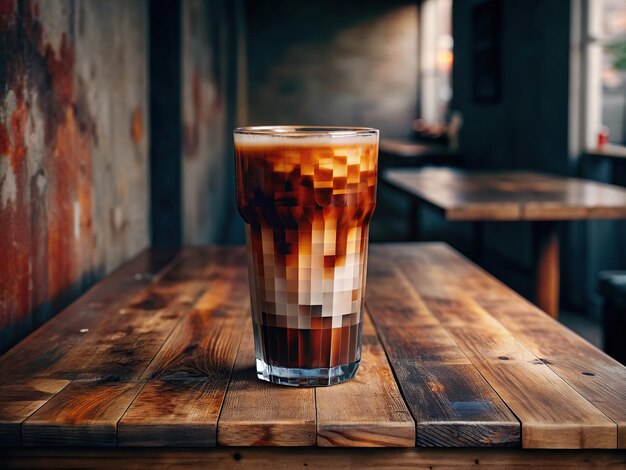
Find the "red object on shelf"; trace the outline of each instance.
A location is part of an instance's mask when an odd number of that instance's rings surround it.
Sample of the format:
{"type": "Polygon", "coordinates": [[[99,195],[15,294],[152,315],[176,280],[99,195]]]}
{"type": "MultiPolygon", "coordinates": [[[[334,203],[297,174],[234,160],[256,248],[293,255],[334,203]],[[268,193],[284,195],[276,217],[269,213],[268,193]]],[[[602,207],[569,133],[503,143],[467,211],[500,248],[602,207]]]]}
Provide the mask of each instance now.
{"type": "Polygon", "coordinates": [[[597,144],[598,148],[601,148],[608,144],[609,134],[609,129],[606,127],[602,127],[598,133],[597,140],[597,144]]]}

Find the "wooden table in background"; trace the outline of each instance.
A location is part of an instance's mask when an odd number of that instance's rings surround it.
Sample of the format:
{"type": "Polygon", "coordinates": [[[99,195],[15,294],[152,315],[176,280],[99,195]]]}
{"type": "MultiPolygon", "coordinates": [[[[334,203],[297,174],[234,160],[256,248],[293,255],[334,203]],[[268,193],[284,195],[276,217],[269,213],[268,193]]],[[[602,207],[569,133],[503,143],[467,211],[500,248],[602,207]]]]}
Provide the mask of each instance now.
{"type": "Polygon", "coordinates": [[[529,464],[536,468],[625,465],[626,451],[626,368],[537,309],[444,244],[371,245],[361,368],[354,380],[328,388],[290,388],[269,384],[256,379],[244,248],[188,248],[176,254],[146,252],[99,283],[74,304],[0,357],[0,457],[3,467],[92,466],[144,467],[148,465],[249,467],[253,468],[423,466],[496,467],[529,464]]]}
{"type": "Polygon", "coordinates": [[[384,182],[412,196],[411,225],[411,237],[417,238],[419,202],[423,202],[442,211],[448,221],[475,221],[475,243],[478,250],[482,245],[482,223],[494,221],[521,221],[532,222],[536,259],[536,303],[553,317],[558,317],[560,272],[559,267],[559,221],[602,219],[626,219],[626,189],[592,181],[524,171],[477,172],[445,168],[427,168],[423,169],[399,169],[387,170],[383,175],[384,182]]]}
{"type": "Polygon", "coordinates": [[[379,163],[381,168],[404,166],[437,165],[459,165],[459,155],[451,151],[448,145],[436,143],[421,143],[408,140],[388,139],[381,139],[379,146],[379,163]]]}

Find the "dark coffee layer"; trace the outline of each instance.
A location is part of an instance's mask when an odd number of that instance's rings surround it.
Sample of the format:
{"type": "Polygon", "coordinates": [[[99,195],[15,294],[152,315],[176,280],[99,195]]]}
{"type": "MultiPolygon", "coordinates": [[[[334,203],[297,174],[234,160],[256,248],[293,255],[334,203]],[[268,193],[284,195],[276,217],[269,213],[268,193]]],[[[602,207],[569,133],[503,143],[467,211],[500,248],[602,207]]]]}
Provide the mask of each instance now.
{"type": "Polygon", "coordinates": [[[255,338],[260,344],[261,353],[264,360],[269,365],[290,368],[315,369],[320,368],[330,368],[360,360],[361,351],[362,323],[357,324],[338,328],[306,329],[281,328],[262,325],[254,331],[259,331],[261,338],[255,338]]]}

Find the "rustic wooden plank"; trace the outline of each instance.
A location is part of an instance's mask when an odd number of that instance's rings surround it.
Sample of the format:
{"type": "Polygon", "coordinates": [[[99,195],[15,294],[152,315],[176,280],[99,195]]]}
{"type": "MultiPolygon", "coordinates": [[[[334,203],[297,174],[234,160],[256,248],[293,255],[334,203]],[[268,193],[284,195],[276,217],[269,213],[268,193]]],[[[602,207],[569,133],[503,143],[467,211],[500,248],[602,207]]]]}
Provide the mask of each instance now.
{"type": "Polygon", "coordinates": [[[539,359],[528,351],[509,334],[499,335],[492,331],[479,332],[475,329],[457,327],[450,329],[457,342],[488,381],[522,422],[522,445],[528,448],[615,448],[617,440],[617,431],[615,423],[609,419],[581,396],[539,359]]]}
{"type": "Polygon", "coordinates": [[[446,219],[453,220],[558,220],[610,219],[626,217],[626,190],[616,186],[580,179],[562,177],[534,172],[510,171],[486,172],[468,171],[446,168],[428,168],[424,169],[399,169],[387,170],[383,176],[385,182],[445,211],[446,219]]]}
{"type": "MultiPolygon", "coordinates": [[[[396,259],[397,263],[407,276],[430,310],[441,322],[459,346],[522,423],[522,447],[549,448],[609,448],[617,446],[617,431],[615,424],[579,394],[513,337],[511,333],[459,289],[452,298],[446,299],[428,297],[428,290],[414,280],[416,274],[444,268],[414,257],[410,259],[396,259]]],[[[446,268],[460,276],[454,265],[446,268]]],[[[429,255],[428,251],[420,255],[429,255]]]]}
{"type": "MultiPolygon", "coordinates": [[[[87,338],[86,333],[110,314],[114,313],[150,284],[158,273],[166,271],[176,262],[176,253],[170,249],[144,252],[122,266],[109,276],[89,290],[85,295],[9,351],[0,357],[0,388],[9,392],[0,394],[0,409],[8,414],[1,419],[12,428],[23,422],[49,399],[54,396],[55,387],[68,384],[68,380],[57,380],[47,377],[57,364],[64,361],[87,338]],[[23,398],[24,403],[16,402],[16,394],[23,398]]],[[[94,360],[94,356],[87,351],[74,364],[78,364],[94,360]]],[[[106,356],[100,356],[100,360],[107,360],[106,356]]],[[[19,433],[15,435],[19,440],[19,433]]]]}
{"type": "Polygon", "coordinates": [[[1,454],[4,468],[48,468],[53,464],[62,468],[99,468],[106,469],[122,466],[129,469],[141,469],[158,467],[177,468],[272,469],[314,468],[362,468],[366,469],[393,468],[454,469],[500,469],[505,468],[518,469],[531,467],[538,470],[597,468],[624,468],[626,464],[626,451],[580,450],[486,449],[477,448],[457,449],[392,448],[338,448],[330,449],[282,447],[220,447],[207,449],[139,449],[135,448],[97,449],[47,448],[7,449],[1,454]]]}
{"type": "Polygon", "coordinates": [[[22,441],[25,446],[90,446],[114,447],[117,443],[117,423],[140,388],[141,384],[134,382],[117,382],[100,381],[96,382],[73,382],[52,398],[22,424],[22,441]]]}
{"type": "MultiPolygon", "coordinates": [[[[73,305],[63,324],[42,327],[44,332],[51,328],[50,337],[59,337],[59,344],[49,346],[44,333],[44,342],[38,349],[39,340],[32,346],[39,351],[30,358],[34,366],[27,370],[34,370],[31,376],[78,380],[134,380],[142,374],[178,321],[207,287],[217,263],[226,256],[226,252],[219,248],[187,249],[158,273],[154,275],[131,269],[127,271],[122,283],[114,283],[106,293],[111,297],[116,295],[122,302],[105,298],[100,302],[93,302],[88,305],[99,309],[97,317],[91,310],[75,309],[73,305]],[[145,278],[148,284],[136,284],[145,278]],[[133,279],[132,283],[124,284],[129,278],[133,279]],[[41,357],[40,350],[46,351],[45,356],[41,357]]],[[[20,376],[11,371],[6,376],[11,377],[20,376]]]]}
{"type": "MultiPolygon", "coordinates": [[[[385,348],[392,363],[405,361],[418,363],[449,364],[470,364],[469,360],[458,347],[447,331],[439,324],[421,326],[417,324],[408,324],[404,326],[400,325],[384,326],[378,326],[379,333],[383,340],[383,344],[390,344],[385,348]]],[[[369,305],[376,305],[373,300],[369,305]]]]}
{"type": "Polygon", "coordinates": [[[496,194],[489,194],[485,187],[484,194],[479,193],[481,181],[469,181],[468,177],[454,170],[442,169],[426,169],[422,170],[406,169],[392,169],[384,172],[383,177],[385,182],[444,211],[445,217],[450,220],[489,220],[508,221],[521,220],[522,214],[522,206],[516,199],[504,200],[496,194]]]}
{"type": "Polygon", "coordinates": [[[217,268],[217,263],[225,257],[225,252],[218,249],[190,250],[156,277],[153,283],[130,299],[124,308],[108,309],[102,317],[83,334],[92,334],[89,339],[75,346],[63,358],[48,367],[46,374],[68,375],[86,382],[74,382],[22,424],[24,444],[32,445],[50,438],[53,445],[101,445],[108,446],[117,444],[117,423],[142,387],[135,381],[144,371],[176,324],[179,315],[189,309],[195,299],[210,283],[210,273],[217,268]],[[76,410],[78,401],[84,409],[76,410]]]}
{"type": "Polygon", "coordinates": [[[579,393],[618,425],[618,448],[626,448],[626,367],[613,359],[556,321],[547,321],[544,313],[531,304],[522,300],[515,302],[510,300],[482,299],[477,294],[477,302],[511,331],[516,338],[579,393]]]}
{"type": "Polygon", "coordinates": [[[122,313],[113,318],[109,317],[109,323],[99,325],[85,332],[86,340],[72,349],[55,364],[46,371],[46,375],[51,377],[78,380],[120,380],[129,381],[136,380],[145,370],[177,323],[184,310],[166,308],[153,311],[121,309],[122,313]]]}
{"type": "Polygon", "coordinates": [[[231,370],[232,364],[228,365],[228,354],[235,353],[243,325],[242,314],[249,309],[249,291],[246,267],[244,263],[245,254],[242,248],[231,251],[226,251],[215,263],[215,267],[208,280],[206,292],[202,295],[193,308],[183,319],[172,333],[150,365],[142,375],[142,379],[165,378],[205,378],[225,369],[231,370]],[[233,340],[235,344],[235,350],[231,351],[233,340]],[[229,353],[223,358],[219,355],[229,353]]]}
{"type": "MultiPolygon", "coordinates": [[[[56,385],[60,388],[70,383],[66,380],[55,380],[51,378],[45,378],[54,367],[63,360],[87,338],[86,333],[111,312],[115,312],[145,288],[161,272],[167,271],[176,258],[176,252],[169,250],[146,251],[122,266],[101,282],[97,284],[76,302],[5,354],[0,359],[0,388],[11,391],[7,394],[0,393],[0,407],[7,412],[7,416],[2,418],[11,429],[18,426],[49,399],[53,397],[56,385]]],[[[83,356],[78,358],[75,365],[91,359],[88,349],[83,356]]],[[[15,436],[19,439],[19,431],[15,436]]]]}
{"type": "Polygon", "coordinates": [[[153,380],[146,383],[136,400],[118,424],[118,446],[163,447],[198,447],[215,445],[215,423],[221,406],[222,390],[214,379],[193,379],[153,380]]]}
{"type": "Polygon", "coordinates": [[[217,247],[203,249],[191,248],[184,250],[180,259],[167,270],[155,278],[153,282],[135,296],[123,307],[117,310],[107,310],[95,325],[82,333],[86,339],[74,347],[55,364],[46,370],[47,375],[57,378],[69,378],[77,380],[135,380],[143,373],[183,315],[187,312],[209,285],[212,277],[220,264],[229,256],[229,252],[217,247]]]}
{"type": "Polygon", "coordinates": [[[354,379],[335,387],[318,387],[316,390],[318,447],[406,447],[415,445],[415,424],[401,395],[371,319],[365,314],[363,329],[363,341],[361,365],[354,379]]]}
{"type": "MultiPolygon", "coordinates": [[[[397,265],[397,260],[404,260],[409,263],[428,264],[428,269],[411,269],[410,284],[421,286],[421,290],[428,293],[428,297],[446,299],[452,297],[458,293],[461,284],[469,296],[470,290],[480,293],[482,299],[505,299],[520,300],[520,296],[500,281],[483,270],[446,244],[441,242],[427,242],[429,243],[395,244],[384,244],[374,245],[377,253],[395,260],[393,264],[397,265]]],[[[425,304],[422,308],[428,310],[425,304]]]]}
{"type": "MultiPolygon", "coordinates": [[[[619,364],[607,364],[604,355],[566,330],[517,297],[504,286],[441,245],[429,245],[418,251],[372,247],[367,303],[369,309],[381,312],[375,320],[401,386],[405,382],[416,387],[414,394],[429,393],[417,400],[426,409],[452,425],[451,411],[477,424],[490,407],[479,400],[491,390],[476,371],[477,366],[493,387],[514,390],[505,400],[529,415],[530,429],[523,418],[523,436],[529,445],[563,446],[575,443],[586,446],[604,445],[612,439],[617,444],[617,427],[594,408],[596,415],[588,413],[589,402],[597,401],[597,407],[608,414],[623,395],[619,364]],[[476,390],[477,395],[469,395],[471,404],[464,403],[467,389],[476,390]],[[534,411],[543,421],[524,408],[541,401],[534,411]],[[545,401],[544,388],[550,388],[552,392],[545,401]],[[601,370],[582,370],[583,365],[601,370]],[[599,403],[606,400],[606,412],[599,403]],[[374,259],[381,256],[386,260],[382,263],[374,259]]],[[[207,432],[206,422],[216,423],[223,396],[215,395],[211,380],[221,375],[226,385],[234,362],[238,339],[248,307],[247,285],[242,248],[213,258],[201,250],[190,252],[197,269],[169,267],[172,274],[168,282],[158,280],[133,297],[128,314],[144,315],[148,333],[174,319],[161,318],[172,304],[182,312],[193,306],[193,285],[208,291],[193,311],[183,318],[141,379],[150,381],[143,390],[145,407],[136,411],[137,424],[151,428],[137,433],[137,445],[162,445],[169,432],[169,445],[206,445],[215,442],[215,430],[207,432]],[[229,332],[223,346],[207,344],[215,338],[206,331],[216,331],[219,338],[229,332]],[[196,416],[180,426],[179,410],[196,416]],[[205,255],[209,265],[220,267],[215,271],[202,271],[205,255]],[[161,419],[158,414],[163,403],[169,401],[161,419]],[[228,323],[238,314],[239,323],[228,323]],[[220,362],[223,356],[229,356],[231,361],[220,362]],[[203,412],[211,418],[201,419],[203,412]],[[206,315],[193,315],[202,310],[206,315]]],[[[128,365],[127,375],[84,375],[52,396],[43,396],[41,405],[23,424],[25,445],[53,444],[114,445],[117,422],[138,392],[142,382],[133,382],[145,365],[128,365]]],[[[425,442],[440,442],[455,436],[459,442],[467,436],[450,426],[450,433],[421,434],[425,442]]],[[[139,348],[140,363],[148,356],[148,346],[139,348]]],[[[48,372],[62,362],[53,361],[39,370],[48,372]]],[[[106,372],[111,364],[92,362],[106,372]]],[[[355,381],[323,391],[340,390],[355,381]]],[[[3,376],[4,385],[10,385],[11,376],[3,376]]],[[[496,441],[482,440],[482,444],[494,445],[496,441]]],[[[490,421],[487,429],[494,429],[496,422],[490,421]]],[[[104,325],[104,318],[94,325],[104,325]]]]}
{"type": "Polygon", "coordinates": [[[21,442],[21,423],[36,411],[57,393],[70,383],[66,380],[42,379],[33,379],[24,383],[11,383],[0,385],[0,446],[19,446],[21,442]]]}
{"type": "Polygon", "coordinates": [[[529,220],[544,220],[548,221],[561,220],[590,219],[622,219],[626,217],[626,207],[624,203],[626,193],[623,187],[611,185],[594,181],[572,178],[555,178],[550,185],[553,192],[559,196],[557,200],[550,199],[529,201],[524,204],[524,219],[529,220]]]}
{"type": "Polygon", "coordinates": [[[416,430],[416,445],[420,447],[520,447],[520,424],[515,418],[503,405],[502,401],[472,364],[444,364],[440,365],[432,363],[424,365],[410,361],[400,361],[393,366],[399,381],[402,385],[404,394],[414,414],[417,425],[416,430]]]}
{"type": "Polygon", "coordinates": [[[316,446],[316,421],[315,392],[314,388],[298,388],[275,385],[258,379],[256,374],[255,355],[252,327],[252,322],[249,318],[244,329],[231,380],[218,423],[217,437],[219,446],[316,446]]]}
{"type": "Polygon", "coordinates": [[[215,446],[217,422],[232,369],[246,313],[249,307],[248,288],[246,270],[243,266],[243,250],[236,250],[218,266],[208,290],[200,299],[193,310],[187,314],[173,332],[142,376],[142,380],[149,380],[119,423],[119,446],[215,446]]]}
{"type": "MultiPolygon", "coordinates": [[[[448,287],[448,292],[459,290],[476,301],[483,308],[466,314],[480,314],[483,319],[486,313],[501,324],[521,343],[581,395],[618,425],[618,447],[626,448],[626,367],[616,361],[556,321],[548,317],[539,309],[503,285],[493,277],[448,247],[442,244],[420,245],[418,258],[429,264],[429,274],[438,269],[453,274],[441,279],[448,287]]],[[[413,257],[416,250],[405,250],[403,257],[413,257]]],[[[384,249],[393,251],[395,256],[400,254],[396,247],[384,249]]],[[[424,292],[432,292],[428,287],[424,285],[424,292]]]]}
{"type": "Polygon", "coordinates": [[[86,330],[90,330],[111,313],[116,313],[149,285],[158,273],[169,269],[174,262],[175,252],[171,251],[145,251],[132,260],[126,263],[93,287],[74,303],[0,357],[0,383],[9,377],[13,381],[20,379],[24,380],[34,377],[45,377],[50,369],[81,343],[87,339],[86,330]]]}
{"type": "Polygon", "coordinates": [[[416,446],[520,446],[520,424],[503,402],[458,347],[452,338],[413,291],[401,272],[396,269],[385,248],[373,246],[371,250],[366,303],[375,322],[402,391],[416,422],[416,446]]]}
{"type": "Polygon", "coordinates": [[[522,216],[522,207],[517,203],[506,203],[502,202],[486,203],[466,203],[458,202],[445,211],[446,220],[455,221],[514,221],[521,220],[522,216]]]}

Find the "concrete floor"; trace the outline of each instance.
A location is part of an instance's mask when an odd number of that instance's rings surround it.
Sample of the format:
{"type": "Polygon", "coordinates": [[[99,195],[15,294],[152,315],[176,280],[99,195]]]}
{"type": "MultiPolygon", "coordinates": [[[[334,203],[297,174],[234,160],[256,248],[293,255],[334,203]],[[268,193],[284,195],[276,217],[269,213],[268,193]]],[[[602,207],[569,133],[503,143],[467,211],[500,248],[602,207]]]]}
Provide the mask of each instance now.
{"type": "Polygon", "coordinates": [[[603,350],[603,331],[602,326],[599,320],[578,313],[561,310],[559,314],[559,321],[597,347],[603,350]]]}

